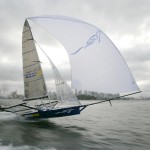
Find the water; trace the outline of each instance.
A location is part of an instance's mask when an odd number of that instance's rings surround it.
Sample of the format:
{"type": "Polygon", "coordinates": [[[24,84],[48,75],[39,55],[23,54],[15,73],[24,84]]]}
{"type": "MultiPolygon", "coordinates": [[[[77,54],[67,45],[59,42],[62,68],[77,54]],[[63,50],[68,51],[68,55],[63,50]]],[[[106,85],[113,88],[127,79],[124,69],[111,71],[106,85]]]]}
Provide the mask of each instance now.
{"type": "Polygon", "coordinates": [[[114,101],[112,107],[107,103],[105,103],[88,107],[81,113],[81,115],[71,117],[59,118],[55,118],[46,120],[36,121],[30,121],[20,120],[16,115],[8,113],[0,112],[0,150],[149,150],[150,148],[150,101],[114,101]]]}

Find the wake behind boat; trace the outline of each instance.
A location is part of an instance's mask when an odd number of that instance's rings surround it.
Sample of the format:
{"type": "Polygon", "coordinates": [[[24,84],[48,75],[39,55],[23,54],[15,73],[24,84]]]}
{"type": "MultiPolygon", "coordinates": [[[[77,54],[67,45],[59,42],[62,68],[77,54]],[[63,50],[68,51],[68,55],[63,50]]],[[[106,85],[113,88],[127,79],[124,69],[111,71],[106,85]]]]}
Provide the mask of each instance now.
{"type": "Polygon", "coordinates": [[[24,79],[24,90],[25,98],[22,103],[17,104],[12,106],[5,107],[1,107],[0,110],[3,111],[12,112],[29,119],[38,118],[46,118],[61,117],[75,115],[80,114],[80,112],[88,106],[112,100],[112,99],[103,100],[99,102],[86,105],[82,105],[73,92],[72,89],[85,90],[98,92],[111,93],[121,93],[128,92],[130,96],[130,94],[138,93],[139,89],[126,63],[121,55],[115,46],[105,34],[99,29],[95,26],[83,21],[73,18],[61,16],[44,16],[40,17],[33,17],[26,19],[23,27],[22,46],[23,69],[24,79]],[[46,31],[51,33],[55,38],[59,40],[66,50],[69,58],[71,69],[71,88],[68,84],[64,79],[61,73],[52,61],[50,57],[40,46],[34,38],[32,33],[32,29],[29,23],[29,20],[43,27],[46,31]],[[53,74],[55,81],[56,90],[57,96],[57,100],[52,100],[49,96],[48,91],[41,64],[40,57],[37,50],[37,46],[39,47],[50,63],[53,74]]]}

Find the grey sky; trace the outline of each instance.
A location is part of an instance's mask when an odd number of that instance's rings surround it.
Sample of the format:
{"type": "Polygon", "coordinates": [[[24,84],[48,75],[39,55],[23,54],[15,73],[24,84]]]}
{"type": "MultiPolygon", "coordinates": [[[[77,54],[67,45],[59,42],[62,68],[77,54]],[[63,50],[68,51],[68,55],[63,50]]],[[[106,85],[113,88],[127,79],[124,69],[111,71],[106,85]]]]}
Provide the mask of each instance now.
{"type": "Polygon", "coordinates": [[[139,86],[139,88],[143,91],[143,95],[150,95],[150,41],[150,0],[31,0],[0,0],[0,87],[4,87],[8,85],[10,89],[21,91],[23,87],[21,54],[22,48],[22,30],[25,18],[33,16],[46,15],[63,15],[75,17],[95,25],[105,32],[118,48],[122,54],[126,61],[139,86]]]}

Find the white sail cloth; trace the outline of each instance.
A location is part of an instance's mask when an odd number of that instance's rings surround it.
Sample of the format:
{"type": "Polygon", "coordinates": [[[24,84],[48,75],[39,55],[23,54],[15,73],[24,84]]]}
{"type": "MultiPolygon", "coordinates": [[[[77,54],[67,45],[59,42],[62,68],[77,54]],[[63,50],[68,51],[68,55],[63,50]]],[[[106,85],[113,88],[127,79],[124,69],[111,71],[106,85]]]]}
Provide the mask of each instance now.
{"type": "Polygon", "coordinates": [[[50,32],[54,37],[60,41],[67,51],[70,60],[72,75],[72,88],[83,90],[95,91],[99,92],[110,93],[121,93],[125,92],[140,91],[126,63],[116,47],[110,40],[101,30],[94,26],[90,24],[80,20],[68,17],[60,16],[42,16],[40,17],[35,17],[27,18],[38,24],[50,32]]]}
{"type": "Polygon", "coordinates": [[[33,37],[31,32],[30,27],[27,20],[26,20],[24,24],[22,38],[22,49],[23,65],[24,83],[24,89],[25,97],[28,98],[32,98],[45,96],[47,94],[45,82],[43,77],[43,73],[41,67],[40,61],[39,60],[38,53],[37,53],[33,37]]]}

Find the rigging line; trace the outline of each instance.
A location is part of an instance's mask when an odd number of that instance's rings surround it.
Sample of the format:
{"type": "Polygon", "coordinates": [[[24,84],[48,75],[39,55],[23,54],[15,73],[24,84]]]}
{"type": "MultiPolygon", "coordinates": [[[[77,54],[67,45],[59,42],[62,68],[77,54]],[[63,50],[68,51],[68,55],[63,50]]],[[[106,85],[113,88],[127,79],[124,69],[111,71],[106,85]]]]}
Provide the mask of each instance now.
{"type": "MultiPolygon", "coordinates": [[[[4,107],[4,109],[9,109],[14,107],[21,106],[24,104],[26,104],[26,102],[21,103],[16,105],[13,105],[8,107],[4,107]]],[[[3,107],[2,106],[2,108],[3,108],[3,107]]]]}
{"type": "Polygon", "coordinates": [[[45,98],[49,97],[47,96],[49,95],[44,95],[46,96],[36,97],[29,98],[22,100],[24,101],[37,100],[45,98]]]}
{"type": "MultiPolygon", "coordinates": [[[[34,41],[42,51],[46,56],[51,63],[51,61],[50,59],[45,52],[39,44],[33,39],[34,41]]],[[[53,66],[52,65],[52,67],[53,67],[53,66]]]]}
{"type": "MultiPolygon", "coordinates": [[[[109,98],[111,99],[108,99],[97,102],[85,105],[88,106],[93,105],[105,102],[111,102],[109,101],[114,100],[114,98],[109,98]]],[[[124,97],[132,95],[143,92],[141,91],[137,91],[139,92],[136,92],[128,94],[121,96],[116,97],[115,99],[123,98],[124,97]]]]}
{"type": "Polygon", "coordinates": [[[15,113],[28,110],[32,110],[28,108],[25,109],[13,111],[11,112],[15,113]]]}

